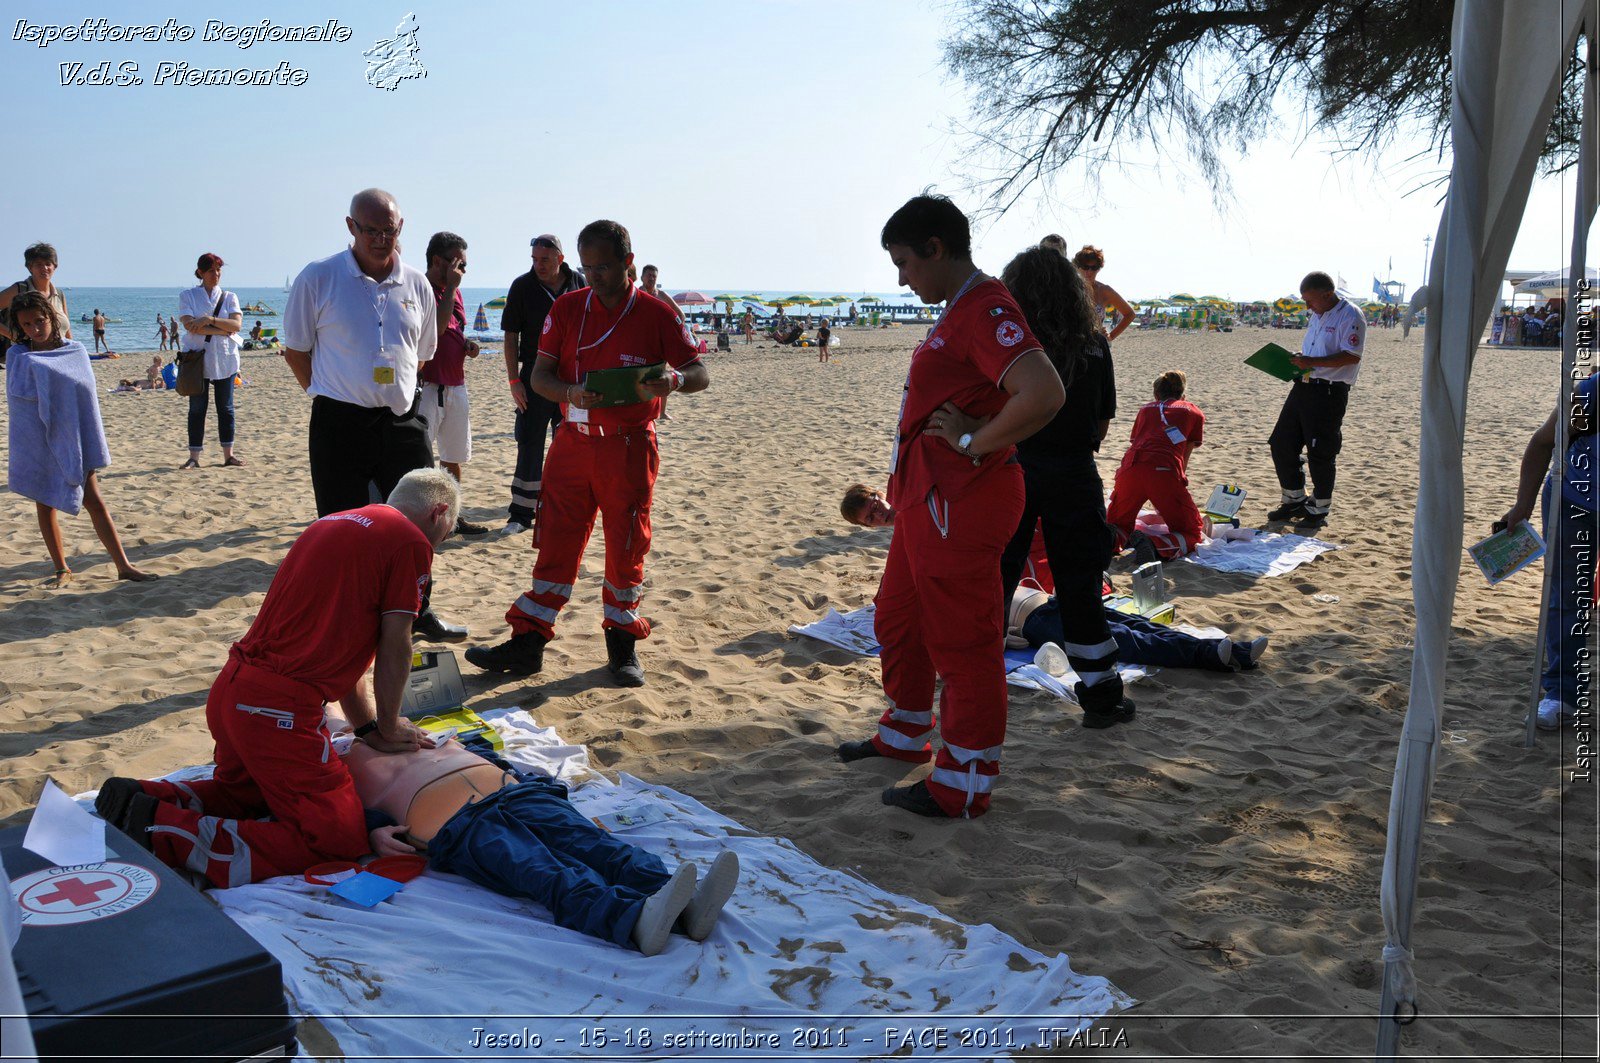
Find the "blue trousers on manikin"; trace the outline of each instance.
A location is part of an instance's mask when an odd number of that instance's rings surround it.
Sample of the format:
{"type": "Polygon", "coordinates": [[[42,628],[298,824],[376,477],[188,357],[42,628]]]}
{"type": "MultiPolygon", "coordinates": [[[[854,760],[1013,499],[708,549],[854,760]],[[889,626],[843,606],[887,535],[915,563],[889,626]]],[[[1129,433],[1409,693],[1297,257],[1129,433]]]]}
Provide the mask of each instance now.
{"type": "Polygon", "coordinates": [[[503,789],[456,812],[428,845],[430,867],[455,874],[502,894],[530,898],[548,908],[556,925],[632,948],[631,935],[645,900],[664,886],[670,878],[661,860],[653,854],[617,839],[580,814],[568,800],[566,786],[553,780],[518,774],[525,781],[503,789]]]}
{"type": "MultiPolygon", "coordinates": [[[[1104,612],[1112,638],[1117,642],[1119,659],[1125,663],[1174,668],[1189,668],[1232,672],[1231,667],[1222,663],[1218,656],[1218,639],[1199,638],[1140,617],[1105,608],[1104,612]]],[[[1050,642],[1061,643],[1064,635],[1059,606],[1053,597],[1029,616],[1023,627],[1023,637],[1034,647],[1050,642]]]]}

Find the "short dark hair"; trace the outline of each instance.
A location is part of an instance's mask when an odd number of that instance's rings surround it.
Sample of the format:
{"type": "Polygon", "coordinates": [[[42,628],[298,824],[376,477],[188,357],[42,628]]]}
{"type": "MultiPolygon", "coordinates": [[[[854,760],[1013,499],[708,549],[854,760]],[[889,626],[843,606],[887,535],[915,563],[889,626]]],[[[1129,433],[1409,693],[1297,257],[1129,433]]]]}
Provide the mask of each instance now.
{"type": "MultiPolygon", "coordinates": [[[[10,310],[13,321],[18,321],[18,315],[25,312],[35,312],[43,314],[52,325],[53,337],[58,340],[64,339],[67,326],[66,320],[57,307],[42,293],[30,290],[17,295],[11,303],[10,310]]],[[[18,322],[19,334],[14,342],[29,343],[26,336],[20,333],[20,322],[18,322]]]]}
{"type": "Polygon", "coordinates": [[[857,523],[863,510],[874,493],[873,489],[862,483],[857,483],[847,489],[841,501],[840,509],[841,515],[845,520],[851,523],[857,523]]]}
{"type": "Polygon", "coordinates": [[[1299,291],[1336,292],[1335,282],[1329,274],[1321,271],[1313,271],[1305,276],[1300,284],[1299,291]]]}
{"type": "Polygon", "coordinates": [[[38,242],[26,248],[24,252],[24,258],[25,268],[37,261],[42,261],[52,265],[60,266],[56,250],[51,244],[44,242],[38,242]]]}
{"type": "Polygon", "coordinates": [[[454,252],[467,250],[468,245],[464,238],[450,231],[442,231],[434,233],[430,239],[425,252],[425,261],[430,265],[435,257],[444,258],[454,252]]]}
{"type": "Polygon", "coordinates": [[[643,266],[641,271],[655,271],[659,273],[659,268],[653,264],[647,264],[643,266]]]}
{"type": "Polygon", "coordinates": [[[1157,377],[1154,383],[1154,394],[1157,399],[1174,400],[1183,398],[1186,390],[1186,376],[1181,370],[1172,370],[1163,373],[1157,377]]]}
{"type": "Polygon", "coordinates": [[[881,231],[881,246],[886,249],[892,244],[909,247],[919,258],[930,257],[933,252],[931,240],[938,237],[949,254],[966,257],[971,255],[971,238],[969,220],[948,197],[932,193],[924,193],[909,200],[891,215],[881,231]]]}
{"type": "Polygon", "coordinates": [[[618,260],[624,259],[632,254],[631,237],[626,227],[612,220],[600,219],[587,224],[578,235],[577,246],[580,251],[586,246],[601,242],[605,242],[610,244],[618,260]]]}

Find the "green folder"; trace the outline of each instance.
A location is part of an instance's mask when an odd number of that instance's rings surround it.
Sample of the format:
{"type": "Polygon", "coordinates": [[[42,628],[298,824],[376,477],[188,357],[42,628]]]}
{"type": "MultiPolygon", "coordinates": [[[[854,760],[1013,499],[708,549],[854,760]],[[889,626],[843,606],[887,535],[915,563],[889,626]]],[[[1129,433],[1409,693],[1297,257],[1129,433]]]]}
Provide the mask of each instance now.
{"type": "Polygon", "coordinates": [[[648,365],[620,367],[615,369],[591,370],[585,374],[583,385],[586,391],[599,394],[603,397],[588,408],[606,408],[635,404],[646,400],[640,397],[637,386],[640,382],[661,377],[665,372],[665,362],[648,365]]]}
{"type": "Polygon", "coordinates": [[[1286,349],[1274,343],[1268,343],[1245,360],[1246,364],[1284,381],[1294,381],[1304,375],[1305,371],[1295,366],[1291,360],[1296,356],[1286,349]]]}

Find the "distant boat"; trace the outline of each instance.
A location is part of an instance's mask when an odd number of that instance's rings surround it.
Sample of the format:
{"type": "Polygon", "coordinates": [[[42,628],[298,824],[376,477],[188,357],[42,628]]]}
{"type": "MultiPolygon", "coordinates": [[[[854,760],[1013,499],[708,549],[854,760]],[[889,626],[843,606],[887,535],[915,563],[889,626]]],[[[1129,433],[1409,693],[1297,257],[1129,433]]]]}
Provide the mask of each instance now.
{"type": "Polygon", "coordinates": [[[489,330],[489,324],[485,305],[480,303],[476,313],[473,329],[480,332],[489,330]]]}
{"type": "Polygon", "coordinates": [[[490,309],[504,309],[507,304],[507,298],[502,296],[490,300],[483,305],[490,309]]]}
{"type": "Polygon", "coordinates": [[[241,307],[241,312],[246,313],[264,316],[276,316],[277,312],[272,308],[263,303],[256,303],[247,305],[241,307]]]}
{"type": "Polygon", "coordinates": [[[285,293],[292,291],[292,278],[290,275],[286,275],[283,290],[285,293]]]}

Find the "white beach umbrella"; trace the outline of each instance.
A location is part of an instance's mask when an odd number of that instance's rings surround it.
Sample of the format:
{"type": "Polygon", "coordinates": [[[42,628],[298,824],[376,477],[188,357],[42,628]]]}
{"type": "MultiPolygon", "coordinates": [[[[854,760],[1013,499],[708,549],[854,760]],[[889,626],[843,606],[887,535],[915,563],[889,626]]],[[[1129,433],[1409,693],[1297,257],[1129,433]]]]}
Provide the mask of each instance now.
{"type": "MultiPolygon", "coordinates": [[[[1563,270],[1544,273],[1528,279],[1516,285],[1513,290],[1513,294],[1531,294],[1547,298],[1570,298],[1572,283],[1571,278],[1579,275],[1563,270]]],[[[1600,283],[1600,271],[1590,268],[1582,274],[1587,280],[1591,289],[1600,283]]]]}
{"type": "MultiPolygon", "coordinates": [[[[1596,24],[1593,4],[1540,0],[1460,0],[1455,7],[1452,31],[1452,175],[1432,259],[1422,373],[1421,469],[1413,547],[1413,584],[1416,625],[1409,703],[1397,757],[1381,891],[1386,937],[1376,1058],[1395,1058],[1403,1024],[1415,1015],[1418,995],[1411,942],[1424,825],[1431,794],[1445,685],[1446,657],[1463,541],[1463,452],[1469,375],[1477,345],[1497,298],[1561,86],[1561,71],[1587,24],[1588,54],[1571,272],[1583,272],[1585,240],[1595,212],[1596,24]]],[[[1562,408],[1569,408],[1575,328],[1568,327],[1563,353],[1562,408]]],[[[1560,418],[1556,452],[1564,458],[1565,418],[1560,418]]],[[[1547,593],[1554,556],[1546,560],[1547,593]]]]}

